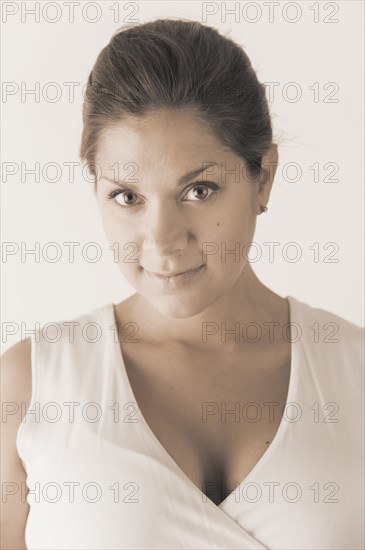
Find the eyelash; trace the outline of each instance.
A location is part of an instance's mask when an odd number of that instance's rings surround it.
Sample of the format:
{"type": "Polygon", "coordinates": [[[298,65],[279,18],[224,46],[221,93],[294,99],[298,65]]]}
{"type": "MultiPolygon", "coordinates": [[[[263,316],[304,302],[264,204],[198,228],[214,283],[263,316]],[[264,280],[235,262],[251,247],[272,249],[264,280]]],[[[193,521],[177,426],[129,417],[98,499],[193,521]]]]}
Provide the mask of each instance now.
{"type": "MultiPolygon", "coordinates": [[[[187,194],[191,190],[198,187],[206,187],[214,191],[206,197],[204,197],[201,199],[197,198],[197,200],[191,202],[203,202],[207,200],[219,190],[219,186],[213,182],[199,181],[195,181],[190,187],[187,191],[187,194]]],[[[110,193],[105,196],[109,200],[113,200],[117,195],[130,192],[137,194],[127,189],[121,188],[123,189],[114,190],[110,193]]],[[[127,204],[123,205],[115,202],[116,205],[122,208],[128,208],[139,205],[138,203],[129,205],[127,204]]]]}

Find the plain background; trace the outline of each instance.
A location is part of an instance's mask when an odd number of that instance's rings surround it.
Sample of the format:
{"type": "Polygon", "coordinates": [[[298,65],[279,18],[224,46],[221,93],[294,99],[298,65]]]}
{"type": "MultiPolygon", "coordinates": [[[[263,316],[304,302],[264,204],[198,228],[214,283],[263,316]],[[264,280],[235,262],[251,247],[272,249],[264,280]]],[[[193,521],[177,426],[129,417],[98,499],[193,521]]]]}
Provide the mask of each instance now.
{"type": "MultiPolygon", "coordinates": [[[[294,18],[296,7],[280,1],[272,23],[265,2],[208,3],[215,13],[203,22],[243,45],[261,82],[277,82],[273,100],[270,104],[275,138],[279,145],[279,164],[267,212],[259,216],[254,240],[262,246],[262,259],[254,264],[255,271],[264,284],[282,296],[290,295],[313,306],[329,310],[357,324],[363,324],[363,180],[363,32],[364,6],[363,1],[297,2],[302,14],[296,24],[284,20],[294,18]],[[282,258],[283,246],[290,242],[297,242],[303,254],[295,264],[282,258]],[[296,182],[293,168],[285,174],[280,168],[289,162],[301,167],[301,176],[296,182]],[[272,263],[263,242],[280,242],[272,263]],[[325,245],[332,242],[338,245],[337,264],[324,261],[334,248],[325,245]],[[239,15],[224,15],[224,8],[231,9],[239,3],[239,15]],[[289,100],[282,97],[285,86],[293,81],[296,87],[287,87],[289,100]],[[301,91],[300,101],[291,101],[299,84],[301,91]],[[318,243],[319,261],[314,261],[313,243],[318,243]],[[315,181],[313,168],[316,162],[319,167],[319,181],[315,181]],[[339,171],[330,178],[333,169],[325,163],[336,163],[339,171]],[[317,4],[319,22],[314,22],[315,12],[309,7],[317,4]],[[332,96],[339,102],[327,102],[335,86],[337,90],[332,96]],[[258,12],[257,4],[262,9],[261,18],[252,22],[258,12]],[[319,97],[314,101],[313,85],[318,87],[319,97]],[[340,20],[336,23],[324,22],[325,18],[340,20]]],[[[19,252],[2,260],[2,323],[14,323],[14,335],[2,337],[3,350],[21,339],[21,327],[73,318],[109,302],[117,303],[134,293],[115,265],[104,234],[91,184],[84,181],[78,155],[82,126],[82,89],[99,52],[133,11],[135,21],[143,22],[160,17],[202,20],[202,2],[158,2],[119,3],[120,19],[114,23],[111,7],[118,2],[99,2],[102,17],[95,23],[83,20],[81,9],[88,2],[79,2],[73,22],[69,22],[69,13],[63,2],[57,2],[61,15],[59,22],[49,23],[41,14],[39,23],[21,9],[34,9],[35,2],[2,2],[2,241],[19,247],[19,252]],[[33,169],[37,161],[41,171],[48,162],[60,165],[59,182],[46,181],[56,176],[55,170],[49,170],[39,183],[29,174],[23,182],[21,167],[33,169]],[[88,242],[97,242],[102,248],[102,258],[96,263],[85,261],[80,250],[88,242]],[[62,253],[61,260],[53,263],[42,258],[43,247],[50,242],[59,243],[62,253]],[[20,248],[33,249],[38,241],[41,253],[39,263],[32,254],[22,261],[20,248]],[[70,262],[65,242],[79,242],[74,262],[70,262]],[[19,172],[5,179],[4,163],[14,163],[19,172]],[[5,21],[4,4],[18,6],[18,12],[5,21]],[[37,102],[31,93],[22,98],[21,90],[33,89],[38,85],[41,91],[37,102]],[[77,162],[74,181],[70,181],[66,163],[77,162]],[[71,100],[66,82],[79,83],[71,100]],[[50,82],[56,83],[62,95],[53,103],[56,87],[48,87],[50,82]],[[3,93],[13,86],[14,95],[3,93]]],[[[90,20],[96,17],[96,7],[89,6],[85,13],[90,20]]],[[[53,20],[58,12],[51,5],[45,16],[53,20]]],[[[48,249],[50,258],[56,251],[48,249]]]]}

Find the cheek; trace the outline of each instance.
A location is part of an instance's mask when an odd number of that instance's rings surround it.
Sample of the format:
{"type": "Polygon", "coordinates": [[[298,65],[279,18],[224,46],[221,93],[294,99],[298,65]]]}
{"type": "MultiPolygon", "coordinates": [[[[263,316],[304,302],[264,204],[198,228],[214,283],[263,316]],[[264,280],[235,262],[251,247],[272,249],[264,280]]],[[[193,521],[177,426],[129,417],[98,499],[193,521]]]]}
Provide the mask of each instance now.
{"type": "Polygon", "coordinates": [[[255,230],[255,217],[249,212],[244,212],[240,209],[235,212],[231,212],[228,216],[217,217],[210,232],[213,240],[233,244],[239,242],[243,243],[252,238],[255,230]]]}
{"type": "Polygon", "coordinates": [[[132,225],[127,223],[115,210],[108,205],[100,205],[99,210],[105,234],[114,258],[114,262],[119,264],[122,271],[129,271],[137,268],[140,254],[140,243],[137,242],[137,231],[132,225]]]}
{"type": "Polygon", "coordinates": [[[209,265],[225,277],[235,277],[247,260],[250,243],[254,240],[255,226],[255,217],[247,213],[243,213],[242,210],[231,213],[231,215],[219,218],[215,222],[213,227],[211,227],[210,235],[205,238],[205,243],[202,248],[206,253],[206,260],[209,265]]]}
{"type": "Polygon", "coordinates": [[[254,209],[254,202],[253,200],[254,194],[244,187],[232,187],[233,188],[229,188],[222,201],[216,206],[209,215],[209,221],[208,225],[211,233],[226,241],[242,241],[251,235],[255,228],[255,223],[256,217],[254,209]]]}
{"type": "Polygon", "coordinates": [[[102,216],[102,220],[105,233],[110,245],[115,242],[120,242],[121,238],[123,234],[120,229],[120,225],[115,221],[114,217],[110,216],[110,213],[106,212],[102,216]]]}
{"type": "Polygon", "coordinates": [[[99,210],[104,229],[109,240],[117,238],[117,240],[125,237],[128,232],[128,225],[123,218],[123,217],[116,207],[110,204],[103,200],[99,205],[99,210]]]}

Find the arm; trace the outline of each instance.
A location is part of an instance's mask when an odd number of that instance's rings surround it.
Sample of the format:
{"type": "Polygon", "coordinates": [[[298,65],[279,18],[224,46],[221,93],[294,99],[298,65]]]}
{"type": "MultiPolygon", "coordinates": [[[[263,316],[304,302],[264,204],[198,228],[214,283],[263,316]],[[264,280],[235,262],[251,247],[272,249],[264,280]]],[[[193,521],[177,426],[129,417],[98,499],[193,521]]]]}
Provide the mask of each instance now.
{"type": "Polygon", "coordinates": [[[2,409],[1,422],[1,475],[2,491],[1,514],[1,549],[6,550],[16,549],[21,550],[26,549],[25,538],[25,527],[29,510],[29,506],[23,493],[23,500],[21,496],[20,486],[26,487],[26,474],[16,448],[16,438],[18,429],[30,402],[31,394],[31,342],[28,337],[24,342],[18,342],[7,350],[1,357],[1,405],[2,409]],[[8,495],[5,503],[4,486],[8,482],[15,483],[19,489],[15,495],[8,495]],[[19,409],[17,413],[7,415],[3,412],[14,406],[19,409]],[[21,414],[21,402],[26,404],[21,414]]]}

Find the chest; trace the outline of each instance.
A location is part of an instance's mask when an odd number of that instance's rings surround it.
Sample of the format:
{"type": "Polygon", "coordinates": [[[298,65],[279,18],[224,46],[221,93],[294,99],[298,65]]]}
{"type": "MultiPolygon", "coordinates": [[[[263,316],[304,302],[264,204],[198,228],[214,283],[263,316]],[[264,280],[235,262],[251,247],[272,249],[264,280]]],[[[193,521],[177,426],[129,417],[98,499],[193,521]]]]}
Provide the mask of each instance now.
{"type": "Polygon", "coordinates": [[[287,347],[259,353],[253,351],[220,357],[183,351],[172,348],[153,349],[140,345],[122,350],[130,384],[140,411],[149,427],[173,461],[196,486],[216,504],[225,499],[247,476],[266,451],[274,438],[279,427],[287,398],[290,374],[290,351],[287,347]]]}

